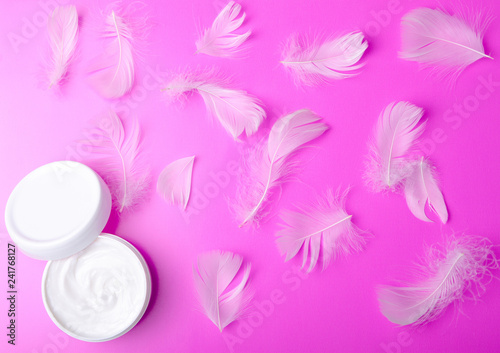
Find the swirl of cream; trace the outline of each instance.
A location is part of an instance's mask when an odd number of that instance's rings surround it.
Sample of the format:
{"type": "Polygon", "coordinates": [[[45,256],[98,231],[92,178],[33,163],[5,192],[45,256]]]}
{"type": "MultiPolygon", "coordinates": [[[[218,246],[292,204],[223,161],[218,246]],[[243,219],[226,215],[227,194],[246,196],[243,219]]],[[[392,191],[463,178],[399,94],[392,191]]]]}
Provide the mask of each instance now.
{"type": "Polygon", "coordinates": [[[47,267],[45,277],[45,288],[44,293],[47,309],[56,323],[70,335],[88,340],[99,340],[112,338],[119,335],[128,329],[138,318],[142,314],[147,296],[147,276],[144,268],[136,254],[123,243],[112,238],[100,235],[90,246],[76,254],[67,258],[51,262],[47,267]]]}

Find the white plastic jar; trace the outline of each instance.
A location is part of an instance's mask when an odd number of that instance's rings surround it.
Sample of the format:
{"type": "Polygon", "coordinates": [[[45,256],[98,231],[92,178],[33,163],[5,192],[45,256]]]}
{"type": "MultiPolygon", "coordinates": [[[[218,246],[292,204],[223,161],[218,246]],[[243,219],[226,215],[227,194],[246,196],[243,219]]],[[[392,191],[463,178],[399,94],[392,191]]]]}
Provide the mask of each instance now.
{"type": "Polygon", "coordinates": [[[7,229],[12,239],[23,252],[36,259],[49,260],[45,268],[42,280],[42,297],[47,312],[55,324],[68,335],[84,341],[99,342],[114,339],[126,333],[138,323],[146,310],[149,303],[151,292],[151,279],[147,264],[138,250],[126,241],[114,235],[101,233],[109,217],[111,209],[111,195],[106,185],[94,171],[81,163],[64,161],[51,163],[36,169],[20,181],[11,194],[7,203],[5,218],[7,229]]]}

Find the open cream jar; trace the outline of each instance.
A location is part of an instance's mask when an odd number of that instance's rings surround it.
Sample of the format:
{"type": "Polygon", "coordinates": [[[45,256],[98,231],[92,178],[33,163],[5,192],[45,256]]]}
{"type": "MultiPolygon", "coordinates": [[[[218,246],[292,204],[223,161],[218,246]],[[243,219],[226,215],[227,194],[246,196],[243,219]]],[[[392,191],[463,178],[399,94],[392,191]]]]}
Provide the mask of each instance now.
{"type": "Polygon", "coordinates": [[[151,279],[147,265],[143,257],[131,244],[116,236],[108,234],[100,234],[109,217],[111,208],[111,196],[105,183],[93,170],[77,162],[65,161],[50,163],[38,168],[22,179],[12,192],[7,203],[5,218],[7,229],[12,239],[23,252],[36,259],[50,260],[45,267],[42,282],[42,297],[46,309],[53,322],[62,330],[71,336],[84,341],[97,342],[111,340],[124,334],[136,325],[143,315],[148,305],[151,292],[151,279]]]}

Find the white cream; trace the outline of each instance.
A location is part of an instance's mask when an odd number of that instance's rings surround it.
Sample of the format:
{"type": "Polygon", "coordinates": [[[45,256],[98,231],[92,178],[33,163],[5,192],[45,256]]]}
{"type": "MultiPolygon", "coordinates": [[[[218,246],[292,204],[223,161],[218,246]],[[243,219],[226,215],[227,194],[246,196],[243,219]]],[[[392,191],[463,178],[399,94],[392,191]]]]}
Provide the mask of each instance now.
{"type": "Polygon", "coordinates": [[[93,341],[112,339],[122,334],[135,325],[142,315],[149,300],[149,274],[145,265],[131,248],[118,238],[113,236],[99,236],[90,246],[76,254],[64,259],[50,262],[45,270],[43,294],[47,310],[59,327],[76,338],[93,341]]]}

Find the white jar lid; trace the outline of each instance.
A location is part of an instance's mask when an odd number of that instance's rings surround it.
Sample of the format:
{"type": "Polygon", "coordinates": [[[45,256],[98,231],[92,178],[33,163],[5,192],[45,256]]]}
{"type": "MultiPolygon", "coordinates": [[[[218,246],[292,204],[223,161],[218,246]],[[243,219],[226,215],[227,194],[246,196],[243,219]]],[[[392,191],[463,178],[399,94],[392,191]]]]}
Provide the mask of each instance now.
{"type": "Polygon", "coordinates": [[[90,168],[80,163],[71,161],[60,161],[47,164],[36,169],[23,178],[13,190],[6,205],[5,220],[8,233],[19,248],[30,257],[42,260],[55,260],[65,258],[82,250],[92,243],[101,232],[108,221],[111,209],[111,197],[108,187],[98,175],[90,168]]]}

